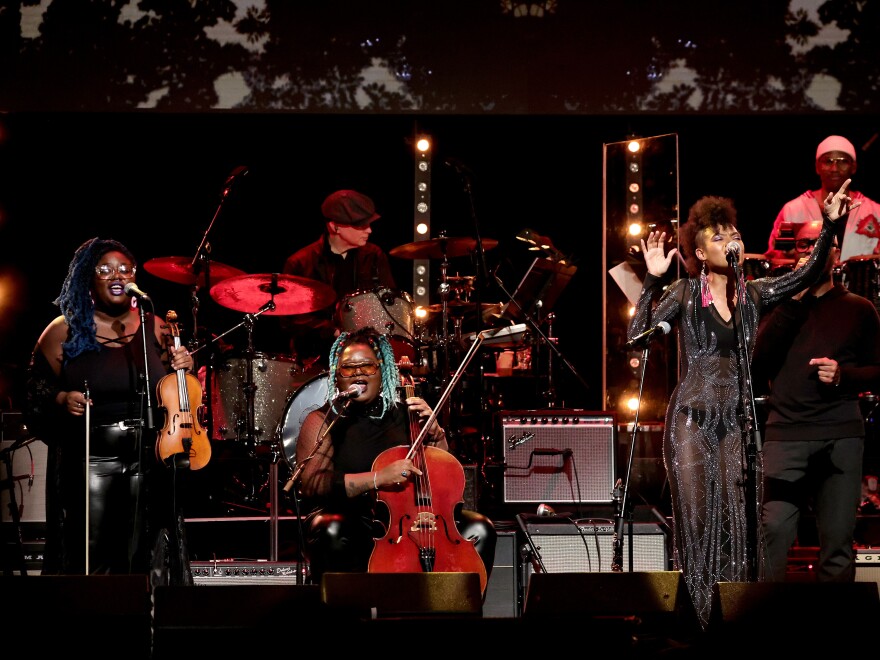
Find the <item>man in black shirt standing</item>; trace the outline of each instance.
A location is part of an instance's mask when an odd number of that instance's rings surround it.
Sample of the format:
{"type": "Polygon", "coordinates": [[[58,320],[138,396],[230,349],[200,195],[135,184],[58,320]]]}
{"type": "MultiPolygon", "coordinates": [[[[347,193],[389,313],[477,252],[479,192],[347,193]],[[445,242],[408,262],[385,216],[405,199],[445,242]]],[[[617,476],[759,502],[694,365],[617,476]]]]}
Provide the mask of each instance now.
{"type": "MultiPolygon", "coordinates": [[[[764,318],[758,332],[753,360],[756,386],[769,381],[768,411],[763,444],[763,492],[761,525],[765,543],[763,578],[768,581],[785,581],[788,553],[797,536],[800,513],[807,504],[814,508],[820,544],[816,575],[818,582],[855,581],[854,535],[860,501],[865,427],[859,404],[859,394],[874,389],[880,381],[880,317],[871,301],[850,291],[833,281],[833,269],[841,253],[836,238],[823,275],[814,285],[785,302],[764,318]]],[[[795,239],[801,265],[810,254],[822,224],[810,222],[800,226],[795,239]]]]}

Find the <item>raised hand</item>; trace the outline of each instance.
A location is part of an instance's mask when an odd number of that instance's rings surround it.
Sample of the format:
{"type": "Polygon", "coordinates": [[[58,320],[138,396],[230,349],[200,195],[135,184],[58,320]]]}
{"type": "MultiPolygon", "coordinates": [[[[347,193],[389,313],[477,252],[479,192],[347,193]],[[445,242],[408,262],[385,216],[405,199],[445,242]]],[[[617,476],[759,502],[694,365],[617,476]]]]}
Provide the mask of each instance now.
{"type": "Polygon", "coordinates": [[[824,210],[825,214],[830,220],[835,221],[853,209],[859,206],[862,202],[857,202],[853,203],[851,197],[847,194],[847,189],[852,180],[848,178],[836,193],[829,193],[824,201],[824,210]]]}
{"type": "Polygon", "coordinates": [[[657,277],[661,276],[667,272],[673,258],[677,252],[677,248],[671,249],[668,253],[664,254],[664,245],[666,236],[666,232],[661,232],[653,231],[649,233],[647,240],[641,238],[641,246],[648,272],[657,277]]]}

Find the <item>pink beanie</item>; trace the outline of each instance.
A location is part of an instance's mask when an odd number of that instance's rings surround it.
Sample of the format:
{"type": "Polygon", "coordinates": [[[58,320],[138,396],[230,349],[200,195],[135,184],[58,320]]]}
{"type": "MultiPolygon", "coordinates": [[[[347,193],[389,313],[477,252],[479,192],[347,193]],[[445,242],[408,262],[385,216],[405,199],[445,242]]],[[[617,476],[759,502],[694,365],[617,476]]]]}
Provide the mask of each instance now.
{"type": "Polygon", "coordinates": [[[848,154],[856,163],[856,152],[854,147],[851,142],[842,136],[834,135],[828,137],[819,144],[816,153],[816,160],[818,160],[822,155],[832,151],[838,151],[848,154]]]}

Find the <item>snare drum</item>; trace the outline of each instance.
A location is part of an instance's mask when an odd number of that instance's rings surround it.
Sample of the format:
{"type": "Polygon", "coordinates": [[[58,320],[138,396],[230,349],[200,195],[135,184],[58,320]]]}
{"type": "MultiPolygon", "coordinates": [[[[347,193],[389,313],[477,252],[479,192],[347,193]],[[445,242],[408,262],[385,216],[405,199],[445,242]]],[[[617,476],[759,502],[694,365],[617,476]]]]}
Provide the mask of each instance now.
{"type": "Polygon", "coordinates": [[[283,445],[284,455],[291,469],[295,469],[296,463],[296,447],[300,429],[309,413],[321,407],[327,400],[329,387],[328,378],[329,373],[325,372],[313,377],[297,390],[287,403],[283,416],[280,422],[279,434],[283,445]]]}
{"type": "MultiPolygon", "coordinates": [[[[286,402],[302,381],[298,366],[291,357],[255,353],[252,358],[252,379],[254,387],[254,439],[258,442],[274,442],[272,435],[276,428],[286,402]]],[[[247,399],[246,392],[248,358],[237,356],[233,357],[221,357],[213,372],[212,407],[213,440],[238,440],[247,438],[247,399]]]]}
{"type": "Polygon", "coordinates": [[[395,358],[399,361],[405,356],[414,362],[416,356],[414,331],[415,321],[413,298],[407,293],[385,289],[378,289],[373,291],[357,291],[343,297],[338,304],[336,312],[338,325],[342,331],[352,332],[368,326],[373,327],[376,331],[387,335],[394,350],[395,358]]]}

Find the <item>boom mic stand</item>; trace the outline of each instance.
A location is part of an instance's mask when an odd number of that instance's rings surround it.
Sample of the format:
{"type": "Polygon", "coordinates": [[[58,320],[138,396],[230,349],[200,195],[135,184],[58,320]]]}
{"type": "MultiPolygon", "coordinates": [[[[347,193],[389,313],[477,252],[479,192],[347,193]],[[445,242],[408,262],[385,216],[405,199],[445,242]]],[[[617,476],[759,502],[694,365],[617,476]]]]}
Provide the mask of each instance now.
{"type": "Polygon", "coordinates": [[[744,487],[746,507],[748,576],[750,581],[756,581],[758,573],[758,559],[757,554],[758,542],[757,459],[757,455],[762,449],[761,432],[757,425],[757,413],[753,389],[748,347],[742,320],[742,301],[746,300],[745,282],[739,261],[739,250],[732,252],[728,251],[727,257],[735,277],[738,301],[733,318],[738,344],[739,359],[742,369],[740,390],[742,411],[742,430],[745,447],[744,487]]]}
{"type": "Polygon", "coordinates": [[[628,521],[628,532],[629,540],[628,549],[629,571],[633,572],[633,536],[634,532],[632,510],[629,499],[629,484],[631,476],[639,425],[639,416],[648,360],[650,344],[646,342],[642,355],[638,399],[638,405],[635,412],[625,478],[622,484],[622,494],[620,478],[616,481],[613,495],[616,506],[616,514],[615,529],[613,537],[613,551],[611,565],[611,572],[622,572],[623,562],[623,546],[624,520],[628,521]]]}

